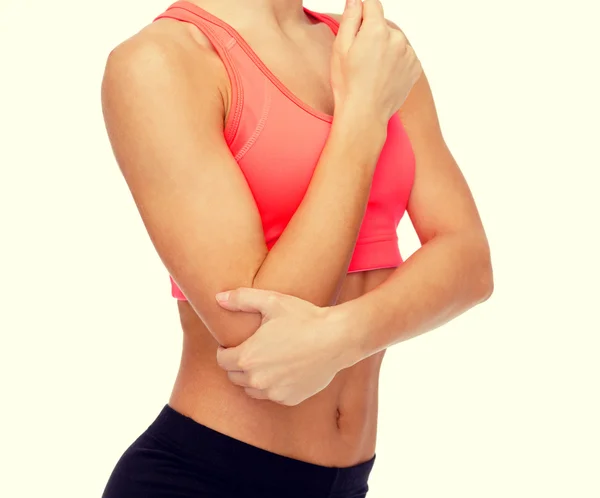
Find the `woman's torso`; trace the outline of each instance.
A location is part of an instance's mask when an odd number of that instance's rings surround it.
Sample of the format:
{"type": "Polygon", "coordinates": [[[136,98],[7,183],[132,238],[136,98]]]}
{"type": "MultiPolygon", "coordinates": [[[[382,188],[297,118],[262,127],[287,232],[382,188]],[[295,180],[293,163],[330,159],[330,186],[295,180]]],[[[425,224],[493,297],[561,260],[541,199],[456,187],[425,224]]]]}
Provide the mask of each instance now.
{"type": "MultiPolygon", "coordinates": [[[[249,397],[242,388],[231,383],[225,373],[216,363],[217,344],[187,301],[177,301],[184,335],[181,365],[169,403],[175,409],[201,423],[238,439],[280,454],[322,465],[344,467],[365,461],[373,456],[375,449],[378,397],[378,380],[380,367],[384,352],[372,356],[338,373],[327,388],[296,406],[286,406],[249,397]]],[[[393,270],[382,269],[350,274],[345,279],[338,303],[354,299],[383,282],[393,270]]]]}
{"type": "MultiPolygon", "coordinates": [[[[326,389],[297,406],[290,407],[251,398],[238,386],[233,385],[216,362],[217,343],[188,303],[179,299],[178,305],[184,336],[181,365],[169,403],[173,408],[201,423],[238,439],[268,450],[305,461],[330,466],[348,466],[371,459],[375,450],[379,371],[384,352],[374,355],[339,373],[326,389]]],[[[284,36],[274,28],[270,30],[263,26],[251,26],[239,20],[228,18],[227,13],[219,11],[219,4],[206,1],[201,5],[216,16],[232,24],[267,66],[287,88],[303,102],[324,115],[333,115],[333,98],[329,80],[331,49],[335,36],[325,24],[312,21],[296,28],[284,36]]],[[[213,50],[211,43],[195,25],[171,19],[159,19],[144,29],[178,39],[184,49],[205,57],[206,50],[213,50]]],[[[354,299],[376,287],[393,272],[393,267],[374,270],[350,273],[346,277],[337,303],[354,299]]],[[[228,121],[232,96],[228,74],[222,65],[212,64],[209,70],[217,71],[224,102],[224,124],[228,121]]],[[[198,69],[198,78],[203,77],[203,71],[198,69]]]]}

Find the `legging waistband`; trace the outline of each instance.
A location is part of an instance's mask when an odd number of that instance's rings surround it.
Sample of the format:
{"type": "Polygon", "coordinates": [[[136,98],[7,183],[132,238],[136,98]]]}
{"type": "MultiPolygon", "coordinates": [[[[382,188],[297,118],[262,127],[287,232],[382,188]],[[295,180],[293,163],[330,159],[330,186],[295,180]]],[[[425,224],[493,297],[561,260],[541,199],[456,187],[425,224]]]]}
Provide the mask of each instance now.
{"type": "Polygon", "coordinates": [[[228,473],[247,482],[268,483],[269,487],[291,490],[299,496],[347,496],[366,487],[369,476],[375,461],[375,455],[370,460],[348,467],[328,467],[295,459],[266,450],[236,439],[199,423],[175,410],[166,404],[146,432],[157,438],[175,445],[186,454],[186,458],[196,460],[204,466],[208,463],[224,474],[228,473]]]}

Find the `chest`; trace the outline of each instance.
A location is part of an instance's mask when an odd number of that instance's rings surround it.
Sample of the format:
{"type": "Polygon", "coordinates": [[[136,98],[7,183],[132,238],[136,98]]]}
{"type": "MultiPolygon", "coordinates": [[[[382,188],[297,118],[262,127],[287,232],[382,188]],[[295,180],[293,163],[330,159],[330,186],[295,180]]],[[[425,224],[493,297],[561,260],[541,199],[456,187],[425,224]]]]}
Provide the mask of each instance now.
{"type": "MultiPolygon", "coordinates": [[[[329,135],[331,124],[312,115],[274,92],[271,109],[260,134],[238,162],[251,190],[260,213],[268,246],[272,245],[285,228],[303,200],[329,135]]],[[[381,152],[373,177],[365,218],[367,225],[358,237],[367,232],[372,236],[393,234],[406,207],[414,179],[415,159],[408,137],[398,116],[394,116],[388,127],[388,138],[381,152]]]]}
{"type": "MultiPolygon", "coordinates": [[[[245,177],[256,202],[262,221],[267,245],[271,247],[285,228],[304,198],[330,132],[334,106],[330,78],[331,57],[334,35],[328,27],[321,24],[291,36],[272,30],[244,32],[228,53],[239,70],[238,88],[242,107],[234,116],[229,146],[245,177]]],[[[389,122],[387,139],[379,158],[373,178],[369,200],[359,238],[372,240],[393,237],[398,222],[406,206],[414,174],[414,158],[408,138],[398,116],[389,122]]]]}
{"type": "Polygon", "coordinates": [[[335,36],[328,27],[321,24],[308,27],[288,36],[274,30],[255,31],[243,33],[244,38],[261,61],[277,80],[292,94],[308,106],[324,114],[333,115],[334,107],[334,101],[330,83],[331,53],[333,43],[335,36]]]}

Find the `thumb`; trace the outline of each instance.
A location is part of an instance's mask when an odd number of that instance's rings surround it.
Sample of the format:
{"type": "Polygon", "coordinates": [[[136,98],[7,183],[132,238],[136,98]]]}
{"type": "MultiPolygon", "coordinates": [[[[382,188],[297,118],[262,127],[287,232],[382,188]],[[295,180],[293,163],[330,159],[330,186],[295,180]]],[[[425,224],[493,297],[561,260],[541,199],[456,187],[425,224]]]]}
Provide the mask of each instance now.
{"type": "Polygon", "coordinates": [[[278,293],[273,291],[253,288],[241,287],[231,291],[218,293],[216,299],[220,306],[231,311],[256,312],[261,313],[264,317],[273,312],[279,303],[279,297],[278,293]]]}
{"type": "Polygon", "coordinates": [[[362,10],[363,12],[362,0],[346,0],[345,8],[341,19],[336,38],[337,50],[343,54],[348,52],[358,32],[362,22],[362,10]]]}

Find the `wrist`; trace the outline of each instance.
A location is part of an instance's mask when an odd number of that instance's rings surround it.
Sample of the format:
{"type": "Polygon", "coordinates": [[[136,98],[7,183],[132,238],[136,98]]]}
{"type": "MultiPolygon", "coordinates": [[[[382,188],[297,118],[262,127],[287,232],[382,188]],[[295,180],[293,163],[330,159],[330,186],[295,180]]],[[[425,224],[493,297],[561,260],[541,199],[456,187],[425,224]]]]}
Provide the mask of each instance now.
{"type": "Polygon", "coordinates": [[[365,351],[364,338],[365,328],[355,319],[351,306],[337,305],[323,308],[325,320],[327,324],[328,329],[334,337],[334,360],[338,366],[338,371],[352,366],[368,356],[365,351]]]}
{"type": "Polygon", "coordinates": [[[380,151],[386,141],[388,124],[385,120],[380,119],[371,112],[364,105],[361,107],[353,105],[336,106],[332,126],[332,133],[345,136],[351,144],[355,144],[362,147],[372,145],[375,150],[380,151]]]}

